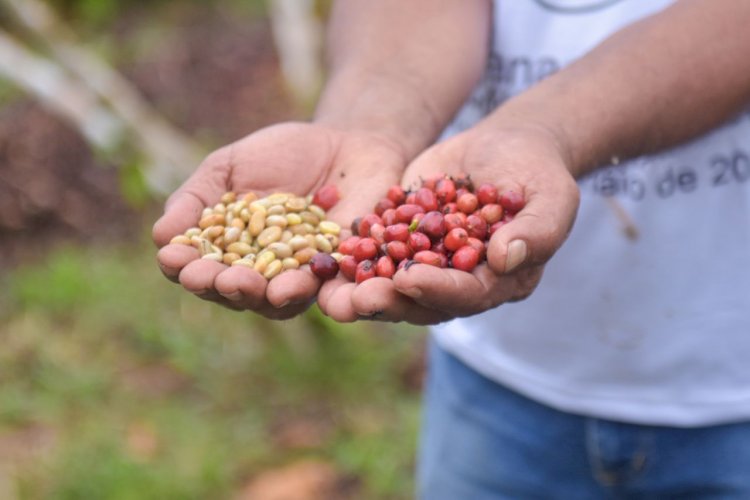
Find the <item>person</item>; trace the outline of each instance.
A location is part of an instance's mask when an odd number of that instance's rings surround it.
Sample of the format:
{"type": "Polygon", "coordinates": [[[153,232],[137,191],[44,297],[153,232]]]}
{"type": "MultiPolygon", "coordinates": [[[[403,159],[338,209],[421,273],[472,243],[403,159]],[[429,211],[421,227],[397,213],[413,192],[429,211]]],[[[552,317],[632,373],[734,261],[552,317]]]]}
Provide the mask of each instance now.
{"type": "Polygon", "coordinates": [[[171,198],[154,229],[162,272],[192,292],[233,308],[251,309],[279,319],[297,314],[315,298],[323,311],[340,322],[366,318],[434,325],[418,473],[418,497],[430,500],[530,498],[750,498],[750,265],[750,57],[750,3],[742,0],[410,0],[348,0],[334,3],[329,28],[330,75],[311,123],[272,125],[212,154],[171,198]],[[405,187],[436,173],[469,174],[473,180],[523,192],[526,207],[491,236],[486,263],[471,273],[422,265],[399,271],[392,280],[375,278],[358,285],[337,278],[322,285],[306,270],[283,273],[267,283],[252,271],[197,259],[193,249],[166,244],[171,237],[194,223],[201,208],[229,189],[307,192],[332,181],[339,186],[343,200],[329,215],[344,224],[369,211],[389,185],[400,180],[405,187]]]}

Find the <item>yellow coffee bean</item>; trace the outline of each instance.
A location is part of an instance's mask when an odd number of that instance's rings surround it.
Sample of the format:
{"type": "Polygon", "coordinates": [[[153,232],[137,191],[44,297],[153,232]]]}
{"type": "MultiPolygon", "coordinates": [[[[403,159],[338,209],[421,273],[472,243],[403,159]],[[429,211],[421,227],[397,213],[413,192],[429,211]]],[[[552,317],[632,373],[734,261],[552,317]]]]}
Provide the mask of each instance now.
{"type": "Polygon", "coordinates": [[[250,235],[254,237],[258,236],[265,228],[266,221],[266,217],[265,212],[258,211],[253,213],[252,214],[249,223],[248,227],[250,235]]]}
{"type": "Polygon", "coordinates": [[[333,250],[331,243],[321,234],[315,235],[316,248],[321,251],[327,253],[331,253],[333,250]]]}
{"type": "Polygon", "coordinates": [[[298,261],[302,265],[308,263],[314,254],[318,253],[316,249],[311,247],[307,247],[300,250],[294,253],[293,258],[298,261]]]}
{"type": "Polygon", "coordinates": [[[288,258],[284,258],[282,261],[282,266],[284,270],[293,269],[298,269],[300,265],[300,264],[295,258],[289,257],[288,258]]]}
{"type": "Polygon", "coordinates": [[[250,244],[238,241],[227,246],[227,252],[235,253],[239,255],[245,257],[243,256],[250,254],[253,250],[250,244]]]}
{"type": "Polygon", "coordinates": [[[264,277],[269,280],[276,276],[283,270],[283,266],[282,261],[277,259],[270,262],[263,273],[264,277]]]}
{"type": "Polygon", "coordinates": [[[170,240],[170,244],[174,244],[191,245],[191,238],[185,235],[177,235],[170,240]]]}
{"type": "Polygon", "coordinates": [[[320,222],[318,227],[319,231],[325,234],[339,235],[341,230],[340,226],[337,223],[330,221],[325,220],[320,222]]]}
{"type": "Polygon", "coordinates": [[[265,223],[266,227],[273,226],[277,226],[283,229],[287,227],[287,220],[285,216],[281,215],[267,215],[265,223]]]}
{"type": "Polygon", "coordinates": [[[223,263],[227,265],[231,265],[234,261],[238,260],[242,257],[240,255],[236,253],[228,252],[223,255],[223,263]]]}
{"type": "Polygon", "coordinates": [[[272,243],[280,240],[282,232],[282,228],[277,226],[272,226],[265,229],[257,236],[256,241],[260,247],[265,247],[272,243]]]}
{"type": "Polygon", "coordinates": [[[275,242],[268,245],[266,249],[271,251],[275,254],[277,258],[282,259],[289,257],[293,254],[292,248],[288,244],[281,242],[275,242]]]}

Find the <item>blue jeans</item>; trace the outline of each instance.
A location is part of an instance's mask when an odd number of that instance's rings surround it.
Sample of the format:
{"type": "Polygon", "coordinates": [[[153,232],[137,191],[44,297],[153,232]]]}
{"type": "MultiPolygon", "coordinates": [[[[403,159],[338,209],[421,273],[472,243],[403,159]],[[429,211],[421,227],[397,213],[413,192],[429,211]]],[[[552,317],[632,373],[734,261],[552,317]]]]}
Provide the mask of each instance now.
{"type": "Polygon", "coordinates": [[[430,366],[418,471],[418,497],[423,500],[578,499],[750,499],[750,423],[745,423],[688,429],[627,424],[564,413],[534,402],[483,377],[443,350],[433,345],[430,354],[430,366]]]}

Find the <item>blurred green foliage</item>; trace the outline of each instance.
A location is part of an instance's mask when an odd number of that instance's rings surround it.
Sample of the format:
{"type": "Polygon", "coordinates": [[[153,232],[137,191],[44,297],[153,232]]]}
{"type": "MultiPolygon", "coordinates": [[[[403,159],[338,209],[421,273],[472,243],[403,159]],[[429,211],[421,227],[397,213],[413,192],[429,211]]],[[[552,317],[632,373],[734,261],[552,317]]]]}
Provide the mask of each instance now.
{"type": "Polygon", "coordinates": [[[147,244],[112,248],[64,248],[49,255],[48,259],[16,269],[7,276],[0,317],[0,440],[30,426],[43,426],[55,435],[54,445],[37,459],[19,462],[14,482],[20,499],[175,499],[230,498],[245,479],[264,469],[309,456],[331,461],[339,470],[358,479],[361,489],[356,498],[411,498],[412,467],[419,411],[419,395],[404,384],[403,374],[418,357],[424,336],[421,329],[368,324],[342,325],[331,321],[314,308],[301,318],[283,322],[269,321],[250,313],[237,313],[198,299],[165,280],[155,267],[153,251],[147,244]],[[278,441],[279,424],[298,419],[315,422],[327,428],[310,447],[284,447],[278,441]],[[150,429],[157,443],[152,454],[142,458],[129,447],[129,433],[133,426],[150,429]]]}

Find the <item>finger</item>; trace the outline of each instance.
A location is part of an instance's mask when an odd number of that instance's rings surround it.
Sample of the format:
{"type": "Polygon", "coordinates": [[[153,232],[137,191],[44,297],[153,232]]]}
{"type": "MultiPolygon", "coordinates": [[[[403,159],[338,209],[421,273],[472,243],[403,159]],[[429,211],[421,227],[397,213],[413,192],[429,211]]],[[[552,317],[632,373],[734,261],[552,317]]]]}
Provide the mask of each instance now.
{"type": "Polygon", "coordinates": [[[228,267],[223,264],[205,259],[197,259],[187,264],[179,273],[179,281],[186,290],[195,294],[204,294],[208,292],[214,292],[218,294],[215,289],[214,284],[216,277],[228,267]]]}
{"type": "Polygon", "coordinates": [[[565,192],[555,193],[527,193],[528,199],[525,207],[514,216],[513,220],[497,229],[490,240],[487,253],[487,261],[492,270],[498,273],[509,273],[524,265],[539,265],[549,260],[565,240],[572,227],[578,204],[577,190],[565,192]]]}
{"type": "Polygon", "coordinates": [[[230,161],[230,147],[225,147],[209,155],[201,164],[196,171],[166,202],[164,214],[157,220],[152,229],[152,238],[158,247],[164,246],[175,236],[183,233],[189,228],[197,225],[204,207],[214,205],[228,189],[228,179],[231,168],[230,161]]]}
{"type": "Polygon", "coordinates": [[[356,321],[359,317],[352,304],[351,297],[356,285],[342,277],[337,277],[324,283],[321,288],[318,295],[318,304],[322,312],[338,322],[351,322],[356,321]]]}
{"type": "Polygon", "coordinates": [[[231,266],[220,272],[216,277],[214,281],[214,286],[217,292],[230,301],[245,309],[258,309],[268,304],[265,297],[268,280],[255,270],[242,266],[231,266]]]}
{"type": "Polygon", "coordinates": [[[266,292],[266,296],[269,302],[276,307],[283,307],[295,303],[305,303],[314,298],[320,287],[320,281],[311,271],[308,266],[303,266],[303,268],[287,270],[272,279],[269,283],[266,292]]]}
{"type": "Polygon", "coordinates": [[[277,320],[289,319],[302,313],[309,307],[311,301],[295,303],[281,308],[274,307],[266,298],[266,291],[269,281],[254,270],[240,266],[231,266],[216,277],[214,284],[217,293],[221,295],[227,303],[237,310],[250,310],[267,318],[277,320]]]}
{"type": "Polygon", "coordinates": [[[362,283],[353,289],[351,301],[356,312],[359,316],[369,319],[394,322],[404,321],[413,324],[422,325],[435,324],[451,319],[451,315],[447,312],[429,308],[419,304],[407,296],[399,293],[391,279],[381,278],[373,278],[362,283]]]}
{"type": "Polygon", "coordinates": [[[485,266],[479,266],[473,273],[452,269],[445,269],[423,264],[419,264],[399,271],[393,277],[394,287],[401,293],[411,298],[417,303],[425,307],[455,316],[466,316],[486,310],[501,302],[502,298],[500,291],[494,286],[499,279],[485,266]]]}
{"type": "Polygon", "coordinates": [[[191,246],[179,244],[166,245],[157,252],[157,262],[162,272],[167,278],[176,283],[180,272],[185,265],[194,260],[198,259],[200,255],[197,249],[191,246]]]}

